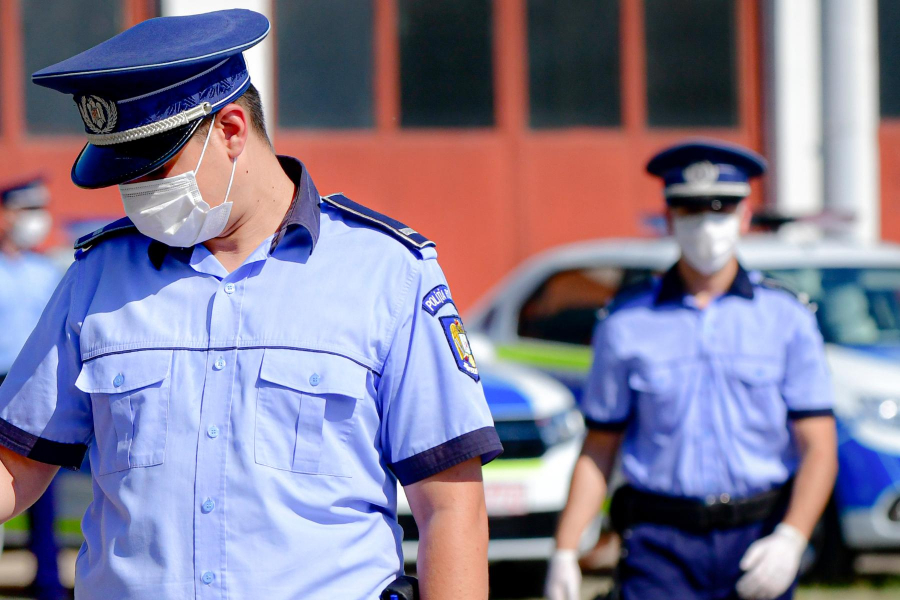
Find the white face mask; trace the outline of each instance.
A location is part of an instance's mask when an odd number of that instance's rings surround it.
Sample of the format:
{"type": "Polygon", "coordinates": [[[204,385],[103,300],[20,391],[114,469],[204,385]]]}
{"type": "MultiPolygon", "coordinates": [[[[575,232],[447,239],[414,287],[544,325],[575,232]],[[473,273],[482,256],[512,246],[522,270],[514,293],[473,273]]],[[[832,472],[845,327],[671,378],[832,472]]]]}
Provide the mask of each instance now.
{"type": "Polygon", "coordinates": [[[674,236],[681,249],[683,257],[692,268],[704,275],[712,275],[726,266],[734,255],[740,232],[742,208],[733,213],[705,212],[694,215],[675,217],[673,221],[674,236]]]}
{"type": "Polygon", "coordinates": [[[212,123],[195,170],[167,178],[118,186],[126,214],[142,234],[173,247],[191,247],[221,235],[227,225],[232,206],[228,200],[236,165],[236,158],[233,163],[231,176],[223,203],[212,208],[203,200],[195,178],[213,130],[212,123]]]}
{"type": "Polygon", "coordinates": [[[52,225],[52,218],[49,212],[43,209],[23,209],[17,214],[10,232],[10,239],[16,247],[26,250],[34,248],[46,239],[52,225]]]}

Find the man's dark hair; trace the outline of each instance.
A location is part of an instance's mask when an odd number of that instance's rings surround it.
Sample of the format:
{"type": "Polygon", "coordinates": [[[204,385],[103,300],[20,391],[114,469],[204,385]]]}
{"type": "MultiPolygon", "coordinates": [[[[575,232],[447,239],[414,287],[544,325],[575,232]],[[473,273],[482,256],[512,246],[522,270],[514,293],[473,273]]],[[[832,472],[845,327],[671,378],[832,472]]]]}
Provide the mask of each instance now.
{"type": "MultiPolygon", "coordinates": [[[[245,92],[234,102],[246,109],[249,114],[251,126],[254,131],[267,142],[271,149],[273,146],[266,130],[262,102],[258,91],[252,83],[251,83],[245,92]]],[[[206,135],[215,115],[211,115],[203,120],[193,135],[206,135]]]]}

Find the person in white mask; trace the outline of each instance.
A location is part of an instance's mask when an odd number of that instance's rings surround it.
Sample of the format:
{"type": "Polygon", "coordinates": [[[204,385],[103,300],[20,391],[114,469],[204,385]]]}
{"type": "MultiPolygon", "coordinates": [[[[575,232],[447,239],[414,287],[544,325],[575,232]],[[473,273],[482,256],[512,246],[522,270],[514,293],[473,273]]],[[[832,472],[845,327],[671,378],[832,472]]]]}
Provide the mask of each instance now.
{"type": "MultiPolygon", "coordinates": [[[[402,530],[397,521],[398,485],[402,485],[420,534],[417,572],[422,600],[488,599],[488,533],[481,467],[502,452],[464,327],[439,264],[433,242],[412,228],[338,194],[321,196],[307,167],[296,158],[275,153],[243,53],[266,38],[271,25],[264,15],[243,8],[148,19],[81,53],[32,74],[33,82],[73,97],[88,140],[70,171],[74,184],[89,189],[117,186],[126,216],[78,240],[75,258],[0,389],[0,523],[35,501],[59,466],[78,468],[87,452],[95,494],[82,522],[84,543],[75,567],[75,596],[81,600],[175,600],[231,597],[273,600],[370,599],[416,588],[403,574],[402,530]]],[[[295,36],[298,49],[317,41],[295,36]]]]}
{"type": "Polygon", "coordinates": [[[581,575],[578,559],[582,533],[599,512],[617,456],[625,482],[613,495],[610,514],[611,525],[623,538],[613,597],[623,600],[674,599],[785,600],[791,598],[807,541],[830,496],[837,470],[836,441],[831,389],[821,338],[813,312],[782,286],[743,269],[736,254],[738,239],[749,230],[751,213],[745,201],[751,190],[749,180],[765,172],[765,160],[748,149],[712,140],[692,140],[661,151],[648,162],[648,172],[663,179],[669,227],[681,251],[681,258],[664,276],[620,293],[597,325],[593,339],[594,358],[581,405],[590,429],[572,477],[569,498],[558,525],[555,551],[548,565],[546,596],[551,600],[580,600],[581,575]]]}
{"type": "MultiPolygon", "coordinates": [[[[47,187],[40,177],[5,185],[0,191],[0,320],[3,330],[0,340],[0,382],[2,382],[39,318],[63,274],[54,261],[35,251],[46,239],[51,229],[52,218],[47,208],[50,197],[47,187]]],[[[66,597],[67,593],[60,582],[57,563],[58,547],[54,538],[54,487],[52,484],[43,496],[29,509],[30,549],[37,559],[37,573],[30,590],[32,596],[40,600],[56,600],[66,597]]]]}

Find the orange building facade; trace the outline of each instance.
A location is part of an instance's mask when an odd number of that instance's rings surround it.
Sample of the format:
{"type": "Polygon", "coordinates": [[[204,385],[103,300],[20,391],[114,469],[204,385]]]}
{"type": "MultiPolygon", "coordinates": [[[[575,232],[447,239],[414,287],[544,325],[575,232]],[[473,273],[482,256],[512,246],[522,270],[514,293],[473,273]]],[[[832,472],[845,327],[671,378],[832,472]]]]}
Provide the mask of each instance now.
{"type": "MultiPolygon", "coordinates": [[[[694,0],[692,11],[726,10],[721,19],[704,22],[692,12],[683,19],[702,30],[673,37],[665,4],[659,0],[569,1],[590,26],[571,25],[572,14],[557,13],[553,2],[518,0],[433,0],[339,0],[345,15],[354,38],[330,40],[340,12],[318,15],[314,32],[292,20],[316,10],[318,0],[272,0],[276,95],[269,128],[278,151],[304,160],[321,193],[339,192],[404,222],[437,242],[441,263],[463,309],[524,258],[557,244],[598,237],[649,235],[646,219],[661,212],[660,185],[642,171],[653,152],[686,136],[713,136],[763,151],[763,94],[759,3],[754,0],[694,0]],[[340,106],[349,90],[362,90],[354,122],[306,126],[286,89],[305,91],[314,84],[333,90],[340,106]],[[689,106],[666,107],[681,68],[689,80],[711,72],[720,91],[695,101],[724,107],[711,124],[689,114],[689,106]],[[302,79],[304,58],[299,49],[318,40],[316,32],[328,37],[323,52],[336,47],[335,65],[302,79]],[[612,43],[605,37],[608,57],[582,52],[597,24],[616,37],[612,43]],[[706,68],[701,57],[687,53],[699,43],[725,47],[724,58],[706,68]],[[474,116],[471,123],[444,122],[442,101],[449,98],[474,116]],[[440,81],[444,73],[488,73],[470,92],[453,95],[472,83],[467,75],[457,84],[440,81]],[[458,17],[463,49],[427,41],[454,39],[453,24],[458,17]],[[569,56],[573,62],[560,80],[547,66],[565,62],[569,56]],[[358,80],[335,83],[344,66],[358,80]],[[449,5],[475,7],[463,17],[449,5]],[[361,56],[346,57],[362,38],[361,56]],[[565,81],[577,82],[569,96],[565,81]],[[586,78],[600,83],[579,88],[586,78]],[[485,32],[481,39],[472,37],[480,26],[485,32]],[[592,113],[592,102],[606,108],[592,113]],[[435,23],[444,28],[430,36],[435,23]]],[[[29,50],[49,34],[43,21],[34,25],[34,0],[0,0],[0,181],[43,173],[52,189],[52,210],[60,226],[54,241],[67,243],[64,224],[85,220],[115,218],[123,214],[117,190],[85,191],[69,181],[69,168],[83,145],[78,116],[71,102],[32,116],[40,102],[28,95],[29,50]],[[68,110],[73,124],[56,127],[57,112],[68,110]]],[[[900,172],[889,159],[900,154],[900,127],[887,121],[882,128],[882,198],[892,199],[900,192],[900,172]]],[[[102,0],[114,14],[117,30],[160,13],[160,3],[144,0],[102,0]]],[[[97,0],[59,0],[68,7],[59,18],[59,36],[83,27],[71,17],[72,4],[95,10],[97,0]]],[[[900,240],[900,216],[881,211],[884,236],[900,240]]],[[[760,201],[763,188],[755,186],[754,197],[760,201]]]]}

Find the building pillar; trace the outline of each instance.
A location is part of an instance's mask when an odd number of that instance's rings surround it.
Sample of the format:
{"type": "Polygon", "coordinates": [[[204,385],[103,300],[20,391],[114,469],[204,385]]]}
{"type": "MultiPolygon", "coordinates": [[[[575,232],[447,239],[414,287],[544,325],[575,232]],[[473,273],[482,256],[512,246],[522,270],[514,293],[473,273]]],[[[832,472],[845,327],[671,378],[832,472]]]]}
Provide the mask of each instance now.
{"type": "Polygon", "coordinates": [[[865,242],[877,241],[880,237],[880,199],[878,129],[879,125],[878,50],[877,0],[822,0],[823,49],[825,204],[828,211],[850,219],[837,225],[835,235],[865,242]]]}
{"type": "MultiPolygon", "coordinates": [[[[271,32],[265,40],[244,53],[253,85],[259,90],[262,99],[267,128],[271,135],[274,131],[274,50],[274,42],[271,32]]],[[[236,8],[249,9],[266,15],[272,22],[273,0],[161,0],[161,16],[180,16],[236,8]]]]}
{"type": "Polygon", "coordinates": [[[765,150],[771,166],[767,180],[770,208],[789,216],[804,216],[820,213],[823,206],[822,111],[821,59],[821,0],[766,0],[762,13],[765,74],[765,150]]]}

